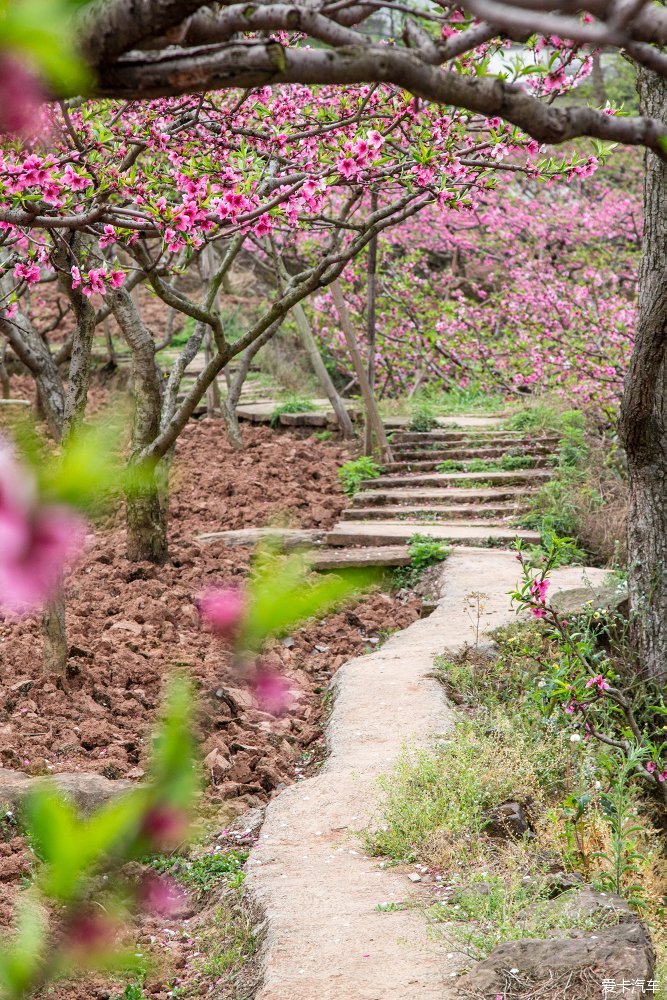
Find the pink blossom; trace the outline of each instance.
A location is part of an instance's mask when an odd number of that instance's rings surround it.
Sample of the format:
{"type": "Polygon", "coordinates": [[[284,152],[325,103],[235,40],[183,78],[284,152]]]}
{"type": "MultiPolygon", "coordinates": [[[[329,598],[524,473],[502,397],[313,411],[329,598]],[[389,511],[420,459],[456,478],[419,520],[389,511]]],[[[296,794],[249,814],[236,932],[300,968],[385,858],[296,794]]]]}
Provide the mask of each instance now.
{"type": "Polygon", "coordinates": [[[229,641],[235,640],[238,636],[246,611],[246,597],[240,588],[213,588],[204,593],[198,603],[200,613],[207,626],[216,634],[229,641]]]}
{"type": "Polygon", "coordinates": [[[286,679],[280,674],[268,667],[261,667],[257,672],[251,686],[261,708],[273,715],[283,715],[288,706],[290,691],[290,686],[286,679]]]}
{"type": "Polygon", "coordinates": [[[36,263],[32,262],[27,264],[19,263],[14,267],[14,274],[17,279],[21,280],[25,280],[28,284],[32,284],[38,282],[41,276],[41,269],[36,263]]]}
{"type": "Polygon", "coordinates": [[[657,769],[657,765],[654,761],[649,761],[646,765],[646,770],[650,773],[654,773],[657,769]]]}
{"type": "Polygon", "coordinates": [[[18,464],[9,450],[0,446],[0,608],[6,613],[22,615],[35,611],[49,599],[56,589],[65,566],[81,549],[84,537],[84,524],[81,517],[65,507],[39,504],[34,484],[18,464]]]}
{"type": "Polygon", "coordinates": [[[185,899],[185,895],[173,878],[150,874],[143,878],[139,886],[138,896],[141,907],[148,912],[164,916],[173,916],[182,906],[185,899]]]}
{"type": "Polygon", "coordinates": [[[658,774],[658,780],[659,782],[663,782],[667,780],[667,769],[658,774]]]}
{"type": "Polygon", "coordinates": [[[18,303],[15,301],[5,308],[5,317],[11,320],[16,314],[18,310],[18,303]]]}
{"type": "Polygon", "coordinates": [[[600,691],[610,690],[610,685],[601,674],[595,677],[588,680],[585,686],[589,689],[593,687],[598,687],[596,688],[600,691]]]}
{"type": "Polygon", "coordinates": [[[65,186],[74,191],[81,191],[93,184],[91,179],[76,173],[71,164],[67,164],[61,179],[65,186]]]}
{"type": "Polygon", "coordinates": [[[358,173],[359,169],[357,162],[351,157],[342,155],[337,158],[337,167],[342,176],[348,179],[352,178],[358,173]]]}
{"type": "Polygon", "coordinates": [[[0,131],[26,135],[39,124],[39,114],[40,106],[45,99],[45,94],[42,86],[35,75],[26,67],[25,60],[4,54],[0,58],[0,131]]]}
{"type": "Polygon", "coordinates": [[[114,227],[111,225],[105,225],[104,230],[104,235],[99,240],[99,244],[100,248],[105,248],[115,243],[116,239],[116,235],[114,227]]]}
{"type": "Polygon", "coordinates": [[[122,286],[124,282],[126,277],[124,272],[120,270],[112,271],[109,277],[109,281],[110,287],[114,289],[118,288],[122,286]]]}
{"type": "Polygon", "coordinates": [[[546,579],[539,580],[535,579],[531,585],[530,592],[533,597],[538,601],[544,604],[546,597],[546,593],[550,586],[550,581],[546,579]]]}

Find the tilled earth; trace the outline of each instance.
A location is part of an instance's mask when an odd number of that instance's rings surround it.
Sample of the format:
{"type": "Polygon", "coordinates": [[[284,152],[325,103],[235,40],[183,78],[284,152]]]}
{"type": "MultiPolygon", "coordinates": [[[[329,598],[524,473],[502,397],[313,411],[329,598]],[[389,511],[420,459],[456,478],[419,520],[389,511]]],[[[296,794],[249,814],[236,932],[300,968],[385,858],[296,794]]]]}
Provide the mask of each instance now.
{"type": "MultiPolygon", "coordinates": [[[[291,710],[279,719],[260,710],[244,682],[232,668],[226,648],[201,628],[195,600],[206,584],[231,582],[247,572],[249,550],[196,542],[198,533],[274,524],[328,529],[346,504],[335,471],[349,455],[341,444],[246,425],[243,429],[246,447],[242,454],[231,450],[219,420],[206,419],[189,425],[179,443],[172,479],[170,539],[172,560],[165,568],[126,561],[121,512],[111,524],[91,532],[87,551],[65,582],[70,650],[68,678],[41,674],[41,640],[38,621],[0,622],[0,765],[29,773],[98,772],[111,779],[142,779],[150,730],[166,677],[174,667],[186,670],[195,681],[199,696],[199,734],[203,755],[209,759],[207,805],[234,814],[264,802],[302,774],[307,761],[321,751],[322,702],[327,683],[343,662],[376,646],[387,632],[405,627],[419,616],[420,600],[375,592],[354,605],[297,631],[286,641],[272,642],[264,657],[291,681],[291,710]]],[[[0,842],[0,924],[7,925],[19,877],[28,871],[33,858],[20,837],[0,842]]],[[[80,992],[72,983],[53,996],[75,998],[106,993],[80,992]]]]}

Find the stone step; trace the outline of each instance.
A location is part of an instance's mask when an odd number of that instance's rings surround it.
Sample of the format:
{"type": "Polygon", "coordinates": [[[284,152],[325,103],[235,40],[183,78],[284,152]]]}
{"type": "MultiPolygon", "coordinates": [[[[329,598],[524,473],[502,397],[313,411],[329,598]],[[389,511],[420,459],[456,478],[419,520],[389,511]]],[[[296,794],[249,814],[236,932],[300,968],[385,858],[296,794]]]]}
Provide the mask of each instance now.
{"type": "Polygon", "coordinates": [[[486,504],[441,505],[437,504],[430,506],[418,503],[408,506],[356,506],[342,511],[341,516],[342,520],[399,519],[420,518],[424,520],[442,518],[446,520],[497,518],[508,518],[516,516],[528,509],[527,504],[496,504],[490,502],[486,504]]]}
{"type": "Polygon", "coordinates": [[[362,568],[372,566],[384,567],[403,566],[409,565],[411,561],[410,551],[408,545],[384,545],[375,547],[329,549],[320,552],[312,559],[312,567],[317,570],[328,570],[342,568],[362,568]]]}
{"type": "Polygon", "coordinates": [[[373,523],[361,521],[342,521],[330,532],[325,536],[325,544],[332,546],[378,546],[395,544],[400,542],[407,543],[414,534],[423,534],[433,538],[454,543],[469,542],[483,542],[492,543],[497,540],[509,543],[517,537],[534,544],[540,543],[540,536],[537,532],[510,528],[503,524],[491,523],[468,524],[461,522],[444,522],[436,524],[387,520],[373,523]]]}
{"type": "Polygon", "coordinates": [[[444,443],[454,444],[487,444],[491,442],[501,445],[519,446],[523,445],[530,446],[534,444],[550,444],[557,445],[559,440],[558,436],[549,435],[529,436],[522,431],[480,430],[442,430],[426,432],[417,432],[395,431],[391,434],[392,444],[402,446],[413,445],[424,445],[444,443]]]}
{"type": "MultiPolygon", "coordinates": [[[[454,414],[450,416],[435,418],[438,428],[451,428],[456,430],[500,428],[510,414],[504,413],[499,414],[454,414]]],[[[389,416],[382,420],[388,430],[402,430],[409,432],[411,417],[389,416]]]]}
{"type": "MultiPolygon", "coordinates": [[[[467,501],[482,504],[516,500],[528,500],[533,490],[518,487],[474,488],[450,487],[446,489],[384,489],[380,490],[368,489],[355,495],[352,502],[361,506],[403,504],[413,506],[417,504],[424,505],[448,503],[454,501],[467,501]]],[[[367,481],[373,483],[378,480],[367,481]]]]}
{"type": "MultiPolygon", "coordinates": [[[[415,471],[422,472],[437,471],[443,459],[438,460],[432,459],[418,459],[410,461],[401,461],[387,462],[383,467],[384,471],[388,474],[415,471]]],[[[523,469],[514,471],[530,471],[531,469],[551,467],[551,461],[550,457],[531,455],[526,457],[531,459],[532,463],[528,470],[523,469]]],[[[502,471],[507,471],[502,469],[494,470],[490,469],[489,472],[502,471]]],[[[465,474],[465,469],[460,471],[465,474]]]]}
{"type": "Polygon", "coordinates": [[[478,458],[500,458],[505,455],[532,455],[543,457],[552,455],[552,448],[538,444],[523,448],[516,446],[509,447],[503,444],[494,444],[471,447],[454,445],[434,446],[429,448],[410,445],[397,447],[392,443],[391,449],[395,459],[400,461],[448,459],[466,461],[478,458]]]}
{"type": "Polygon", "coordinates": [[[402,475],[383,475],[374,479],[363,480],[360,484],[360,489],[376,489],[380,487],[392,488],[397,487],[426,487],[431,486],[445,488],[463,482],[473,484],[479,482],[490,483],[496,485],[508,485],[527,484],[536,485],[546,482],[551,478],[550,471],[539,469],[508,471],[491,471],[475,473],[467,473],[463,472],[402,475]]]}

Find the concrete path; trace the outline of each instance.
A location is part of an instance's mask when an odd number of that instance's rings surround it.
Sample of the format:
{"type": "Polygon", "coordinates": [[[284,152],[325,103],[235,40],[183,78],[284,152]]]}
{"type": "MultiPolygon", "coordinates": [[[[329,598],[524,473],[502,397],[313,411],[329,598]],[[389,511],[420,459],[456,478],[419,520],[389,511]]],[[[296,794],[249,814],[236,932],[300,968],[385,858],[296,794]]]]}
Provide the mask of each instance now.
{"type": "MultiPolygon", "coordinates": [[[[455,1000],[455,978],[460,963],[444,944],[429,935],[426,922],[416,909],[383,914],[375,909],[378,903],[409,899],[413,886],[404,873],[380,869],[376,860],[365,857],[358,833],[376,817],[381,798],[377,778],[389,770],[406,747],[428,747],[435,735],[451,730],[455,718],[437,682],[429,677],[435,655],[455,652],[474,637],[464,603],[467,593],[481,591],[486,595],[483,624],[486,633],[514,619],[507,594],[517,581],[518,565],[512,552],[484,549],[456,549],[443,566],[443,594],[433,614],[391,638],[379,651],[345,664],[335,678],[335,704],[328,729],[330,756],[319,775],[286,789],[270,803],[258,844],[248,863],[247,887],[266,913],[266,933],[262,957],[264,978],[257,1000],[455,1000]]],[[[560,569],[553,575],[554,591],[603,583],[605,570],[560,569]]]]}

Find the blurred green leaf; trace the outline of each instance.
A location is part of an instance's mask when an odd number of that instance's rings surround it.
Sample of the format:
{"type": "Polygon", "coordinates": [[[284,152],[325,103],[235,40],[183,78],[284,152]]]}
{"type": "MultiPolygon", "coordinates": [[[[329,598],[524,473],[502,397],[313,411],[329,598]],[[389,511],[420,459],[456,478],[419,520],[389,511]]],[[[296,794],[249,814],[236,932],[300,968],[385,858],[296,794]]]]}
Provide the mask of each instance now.
{"type": "Polygon", "coordinates": [[[326,611],[377,583],[380,575],[375,570],[359,569],[327,574],[311,575],[307,557],[300,553],[284,555],[274,546],[269,545],[261,549],[254,564],[254,571],[248,590],[248,611],[240,644],[249,651],[258,651],[269,636],[282,636],[298,623],[326,611]]]}
{"type": "Polygon", "coordinates": [[[12,936],[10,947],[5,943],[0,949],[0,985],[2,996],[11,1000],[24,996],[34,980],[36,971],[42,960],[46,937],[47,921],[44,909],[33,899],[24,894],[17,903],[16,931],[12,936]]]}
{"type": "Polygon", "coordinates": [[[184,677],[177,677],[171,680],[166,692],[164,715],[158,728],[154,744],[149,774],[149,779],[161,803],[180,809],[188,809],[198,786],[196,767],[196,745],[193,733],[193,711],[194,697],[192,687],[184,677]]]}
{"type": "Polygon", "coordinates": [[[43,77],[56,94],[76,92],[90,82],[90,73],[79,56],[76,45],[76,35],[72,27],[72,18],[77,9],[85,5],[86,0],[0,0],[0,48],[12,51],[18,58],[25,57],[43,77]]]}

